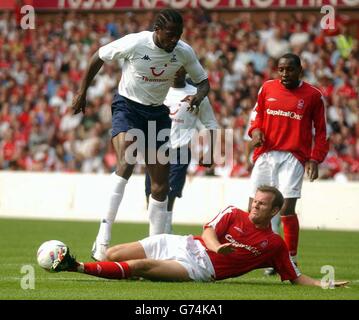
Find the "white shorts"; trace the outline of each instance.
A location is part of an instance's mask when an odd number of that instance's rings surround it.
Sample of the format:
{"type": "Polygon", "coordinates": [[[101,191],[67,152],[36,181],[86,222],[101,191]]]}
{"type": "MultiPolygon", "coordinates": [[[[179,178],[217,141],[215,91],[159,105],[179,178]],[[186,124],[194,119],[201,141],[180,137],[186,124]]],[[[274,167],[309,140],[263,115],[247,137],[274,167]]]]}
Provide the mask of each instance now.
{"type": "Polygon", "coordinates": [[[139,241],[143,247],[147,258],[158,260],[174,260],[180,263],[187,271],[191,279],[195,281],[212,281],[214,278],[214,268],[206,252],[206,250],[199,240],[195,240],[192,235],[184,236],[168,234],[160,234],[158,235],[151,236],[139,241]]]}
{"type": "Polygon", "coordinates": [[[250,196],[253,198],[258,187],[262,185],[268,185],[277,187],[282,194],[284,198],[300,198],[304,174],[304,168],[297,158],[294,157],[292,153],[279,151],[270,151],[259,156],[254,165],[251,176],[251,192],[250,196]]]}

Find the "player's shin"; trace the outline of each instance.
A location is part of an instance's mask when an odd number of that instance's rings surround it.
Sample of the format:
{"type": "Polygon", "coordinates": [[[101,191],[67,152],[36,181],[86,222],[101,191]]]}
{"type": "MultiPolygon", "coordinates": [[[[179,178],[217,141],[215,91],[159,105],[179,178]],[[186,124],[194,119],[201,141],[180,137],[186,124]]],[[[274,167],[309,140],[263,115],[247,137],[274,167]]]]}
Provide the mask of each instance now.
{"type": "Polygon", "coordinates": [[[299,223],[298,218],[296,214],[290,214],[292,215],[282,216],[281,218],[283,226],[283,231],[284,239],[290,253],[295,263],[296,258],[298,245],[299,237],[299,223]]]}
{"type": "Polygon", "coordinates": [[[111,233],[112,225],[115,220],[119,206],[123,197],[124,191],[128,180],[118,176],[115,172],[110,175],[111,183],[108,207],[101,219],[101,223],[99,231],[97,237],[96,242],[99,244],[109,244],[111,237],[111,233]]]}
{"type": "MultiPolygon", "coordinates": [[[[92,262],[84,263],[82,272],[91,275],[103,278],[114,279],[126,279],[130,277],[131,273],[129,265],[125,262],[110,262],[92,262]]],[[[80,272],[82,270],[77,270],[80,272]]]]}

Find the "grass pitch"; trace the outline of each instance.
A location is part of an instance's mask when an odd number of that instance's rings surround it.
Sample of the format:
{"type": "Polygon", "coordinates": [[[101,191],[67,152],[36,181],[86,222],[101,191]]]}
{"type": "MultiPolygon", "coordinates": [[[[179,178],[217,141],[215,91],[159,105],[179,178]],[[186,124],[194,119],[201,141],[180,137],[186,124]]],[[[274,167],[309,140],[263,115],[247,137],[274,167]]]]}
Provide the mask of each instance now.
{"type": "MultiPolygon", "coordinates": [[[[321,274],[321,268],[327,265],[334,266],[336,279],[352,281],[347,288],[323,289],[315,287],[306,287],[294,286],[289,283],[281,283],[279,277],[265,277],[262,270],[253,271],[241,277],[210,283],[175,283],[121,280],[106,280],[82,274],[64,272],[59,274],[49,273],[37,266],[36,253],[40,244],[47,240],[55,239],[65,242],[80,261],[91,261],[90,256],[91,247],[98,230],[98,223],[92,222],[25,220],[0,219],[0,300],[149,300],[294,300],[359,300],[359,232],[321,231],[301,230],[300,237],[299,259],[301,270],[304,274],[320,279],[326,274],[321,274]],[[32,282],[28,277],[33,270],[36,281],[32,282]]],[[[133,241],[146,237],[149,226],[142,224],[127,224],[119,223],[114,225],[112,244],[133,241]]],[[[174,230],[176,234],[201,234],[201,226],[183,226],[175,225],[174,230]]]]}

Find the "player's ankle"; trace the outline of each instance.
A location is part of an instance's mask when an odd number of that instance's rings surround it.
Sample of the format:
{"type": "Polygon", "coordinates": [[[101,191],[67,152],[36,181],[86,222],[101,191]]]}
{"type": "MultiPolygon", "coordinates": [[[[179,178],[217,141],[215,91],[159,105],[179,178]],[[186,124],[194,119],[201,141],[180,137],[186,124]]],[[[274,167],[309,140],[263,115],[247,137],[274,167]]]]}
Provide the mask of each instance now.
{"type": "Polygon", "coordinates": [[[77,267],[77,272],[84,273],[84,263],[80,262],[78,262],[77,265],[76,269],[77,267]]]}

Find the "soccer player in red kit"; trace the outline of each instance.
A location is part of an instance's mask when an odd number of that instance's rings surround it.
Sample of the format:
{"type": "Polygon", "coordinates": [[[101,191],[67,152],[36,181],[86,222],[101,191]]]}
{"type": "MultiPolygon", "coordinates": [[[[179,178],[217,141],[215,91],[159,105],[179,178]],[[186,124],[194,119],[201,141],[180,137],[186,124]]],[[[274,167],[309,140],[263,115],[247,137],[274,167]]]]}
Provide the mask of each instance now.
{"type": "MultiPolygon", "coordinates": [[[[107,250],[107,258],[111,261],[81,263],[76,261],[69,253],[69,249],[56,259],[51,269],[56,272],[63,271],[79,272],[104,278],[119,279],[125,279],[133,277],[141,277],[149,279],[169,281],[207,281],[219,280],[239,276],[257,268],[274,267],[281,277],[281,281],[288,280],[295,284],[321,286],[321,281],[301,274],[291,259],[287,248],[282,238],[271,230],[271,218],[279,212],[284,200],[279,190],[270,186],[260,186],[255,194],[250,213],[245,212],[230,205],[210,222],[205,225],[201,236],[184,236],[169,234],[154,235],[137,242],[117,245],[107,250]]],[[[347,281],[337,281],[333,285],[340,286],[346,285],[347,281]]]]}
{"type": "Polygon", "coordinates": [[[293,54],[286,54],[279,59],[278,66],[279,79],[266,81],[259,92],[257,102],[252,114],[249,132],[254,149],[253,158],[254,165],[251,176],[252,189],[249,204],[250,208],[256,188],[262,184],[275,186],[281,191],[284,197],[284,204],[280,212],[283,229],[284,238],[292,258],[296,263],[299,234],[299,224],[295,209],[297,199],[300,198],[304,173],[306,172],[311,182],[318,178],[318,164],[324,160],[329,149],[326,125],[325,105],[323,96],[319,90],[306,82],[299,80],[302,70],[300,58],[293,54]]]}

